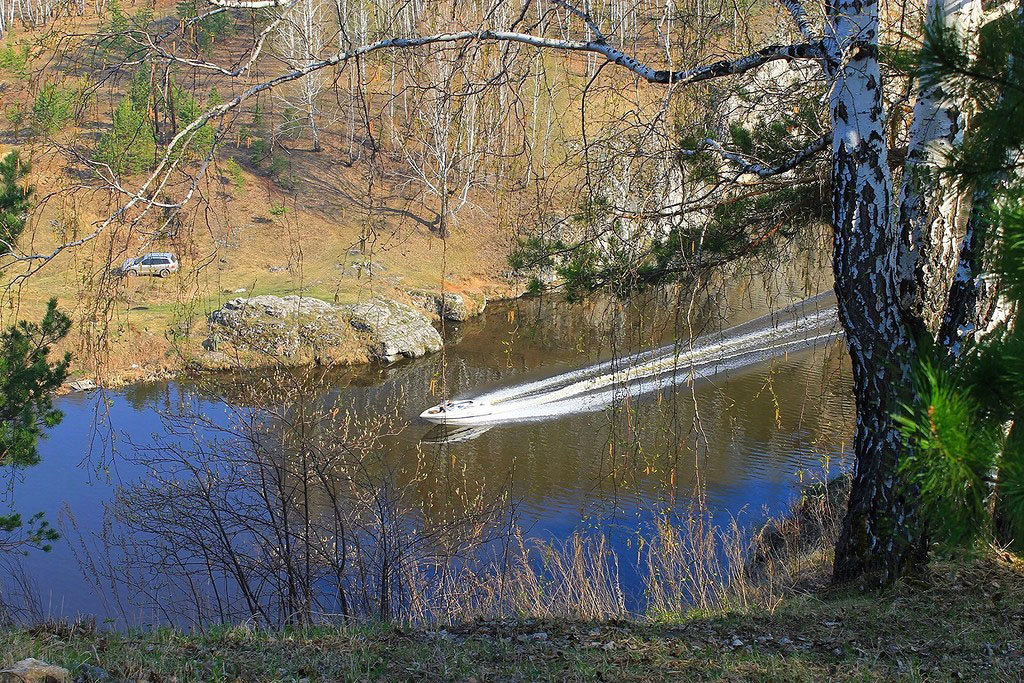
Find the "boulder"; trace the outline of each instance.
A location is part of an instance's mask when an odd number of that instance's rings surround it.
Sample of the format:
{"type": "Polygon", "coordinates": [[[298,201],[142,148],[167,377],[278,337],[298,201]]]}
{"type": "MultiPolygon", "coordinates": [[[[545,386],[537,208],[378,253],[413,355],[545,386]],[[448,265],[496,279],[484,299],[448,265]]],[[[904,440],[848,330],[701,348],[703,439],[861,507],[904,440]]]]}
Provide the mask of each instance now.
{"type": "Polygon", "coordinates": [[[344,276],[359,278],[366,278],[379,276],[386,272],[388,268],[382,264],[368,259],[357,259],[336,264],[336,268],[341,271],[344,276]]]}
{"type": "Polygon", "coordinates": [[[388,362],[392,362],[402,357],[415,358],[441,349],[442,343],[440,335],[423,314],[409,306],[389,299],[376,298],[368,302],[346,306],[351,326],[368,335],[370,341],[368,349],[372,357],[388,362]]]}
{"type": "Polygon", "coordinates": [[[114,683],[115,677],[103,668],[85,663],[82,663],[76,671],[76,683],[114,683]]]}
{"type": "Polygon", "coordinates": [[[42,661],[32,658],[27,658],[16,663],[11,667],[0,671],[0,683],[71,683],[72,679],[69,671],[61,667],[48,664],[42,661]]]}
{"type": "Polygon", "coordinates": [[[307,314],[320,314],[331,311],[334,307],[328,302],[310,297],[304,297],[292,295],[281,297],[270,295],[259,295],[259,296],[235,298],[228,302],[220,309],[211,314],[211,320],[229,325],[229,321],[244,318],[250,318],[254,315],[264,315],[269,317],[282,319],[307,314]]]}
{"type": "Polygon", "coordinates": [[[350,344],[353,336],[346,321],[337,307],[323,300],[293,295],[285,296],[260,295],[252,297],[240,297],[231,300],[209,315],[212,336],[203,343],[205,349],[217,351],[221,342],[226,342],[242,350],[259,352],[275,356],[293,357],[305,346],[318,356],[329,349],[350,344]]]}
{"type": "Polygon", "coordinates": [[[418,290],[412,290],[410,295],[414,302],[421,308],[435,314],[446,320],[457,322],[463,322],[483,311],[486,303],[478,306],[472,300],[468,301],[462,295],[450,292],[433,292],[418,290]]]}
{"type": "Polygon", "coordinates": [[[441,349],[441,337],[423,314],[411,307],[389,299],[377,298],[362,303],[339,305],[310,297],[262,295],[231,300],[209,316],[211,337],[203,343],[204,348],[215,352],[223,342],[243,350],[251,350],[286,357],[294,356],[304,349],[311,351],[316,361],[347,356],[356,346],[364,350],[364,356],[390,363],[402,357],[417,357],[441,349]]]}

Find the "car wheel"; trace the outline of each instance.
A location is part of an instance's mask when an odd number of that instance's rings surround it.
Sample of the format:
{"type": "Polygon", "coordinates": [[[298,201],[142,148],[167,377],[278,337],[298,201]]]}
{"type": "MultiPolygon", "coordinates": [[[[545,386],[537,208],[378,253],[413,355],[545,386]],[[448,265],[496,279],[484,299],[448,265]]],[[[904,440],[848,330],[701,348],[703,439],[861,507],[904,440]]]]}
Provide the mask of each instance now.
{"type": "Polygon", "coordinates": [[[126,277],[135,277],[138,273],[134,270],[128,270],[124,273],[126,277]]]}
{"type": "Polygon", "coordinates": [[[162,269],[159,273],[159,277],[164,278],[168,277],[170,273],[171,272],[167,269],[162,269]]]}

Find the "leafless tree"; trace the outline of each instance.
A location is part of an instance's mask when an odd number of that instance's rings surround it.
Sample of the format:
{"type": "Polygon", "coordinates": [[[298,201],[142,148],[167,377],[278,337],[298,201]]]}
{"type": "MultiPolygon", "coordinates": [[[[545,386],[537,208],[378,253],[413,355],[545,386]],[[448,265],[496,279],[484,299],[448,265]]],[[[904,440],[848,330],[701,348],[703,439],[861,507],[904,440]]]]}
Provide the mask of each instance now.
{"type": "MultiPolygon", "coordinates": [[[[277,26],[276,51],[287,70],[300,69],[323,58],[332,39],[333,20],[323,0],[298,0],[283,15],[283,21],[277,26]]],[[[284,91],[275,94],[286,106],[302,112],[302,118],[308,127],[312,140],[314,152],[322,151],[317,121],[322,114],[319,101],[327,86],[328,75],[321,71],[316,71],[299,80],[294,86],[291,93],[284,91]]]]}
{"type": "Polygon", "coordinates": [[[324,393],[323,371],[277,369],[205,387],[228,401],[229,420],[211,419],[197,402],[165,414],[166,433],[154,444],[134,444],[132,457],[152,473],[146,481],[120,492],[113,510],[123,532],[115,543],[125,554],[123,583],[137,592],[134,602],[161,609],[165,618],[179,624],[184,618],[202,624],[239,620],[260,624],[303,624],[354,619],[405,620],[420,616],[429,597],[429,577],[494,537],[505,504],[502,495],[485,500],[461,468],[452,465],[446,453],[388,453],[381,441],[403,427],[393,410],[359,421],[345,411],[344,397],[324,393]]]}

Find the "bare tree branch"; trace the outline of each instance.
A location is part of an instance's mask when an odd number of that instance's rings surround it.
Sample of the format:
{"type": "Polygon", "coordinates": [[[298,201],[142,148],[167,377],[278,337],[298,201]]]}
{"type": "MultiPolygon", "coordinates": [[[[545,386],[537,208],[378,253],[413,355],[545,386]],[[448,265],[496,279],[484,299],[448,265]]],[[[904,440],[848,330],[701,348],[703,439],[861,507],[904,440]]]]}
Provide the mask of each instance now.
{"type": "Polygon", "coordinates": [[[814,34],[811,27],[806,10],[799,0],[779,0],[782,5],[788,10],[798,29],[801,35],[805,40],[810,41],[814,39],[814,34]]]}
{"type": "Polygon", "coordinates": [[[691,156],[703,150],[708,149],[712,150],[735,166],[743,173],[756,175],[761,178],[767,178],[787,172],[801,165],[828,147],[832,139],[832,134],[828,133],[818,138],[786,160],[779,164],[771,166],[751,161],[744,156],[725,150],[717,141],[710,138],[704,140],[696,150],[688,150],[683,156],[691,156]]]}
{"type": "Polygon", "coordinates": [[[206,0],[212,5],[217,7],[233,9],[246,9],[253,10],[287,6],[291,0],[206,0]]]}
{"type": "MultiPolygon", "coordinates": [[[[223,117],[249,99],[260,93],[326,68],[332,67],[377,51],[414,48],[428,45],[470,41],[519,43],[541,48],[601,54],[610,62],[627,69],[650,83],[663,84],[684,84],[705,81],[746,72],[773,61],[784,60],[820,60],[829,58],[823,41],[769,46],[748,55],[686,70],[656,70],[606,43],[596,24],[590,27],[599,39],[586,41],[551,38],[513,31],[471,30],[408,38],[384,39],[343,51],[251,86],[230,100],[207,110],[179,132],[169,143],[163,156],[137,192],[126,192],[120,187],[111,188],[130,196],[128,202],[99,223],[93,232],[79,239],[57,246],[52,252],[17,255],[14,262],[35,262],[23,277],[30,275],[65,250],[95,239],[112,223],[123,219],[133,208],[142,205],[145,211],[165,204],[157,201],[172,172],[180,163],[180,152],[201,127],[213,119],[223,117]]],[[[182,58],[166,51],[150,40],[150,47],[160,58],[214,71],[230,76],[241,75],[254,64],[270,31],[280,17],[261,32],[247,60],[237,69],[230,71],[211,63],[182,58]]],[[[295,0],[208,0],[217,7],[247,9],[288,6],[295,0]]],[[[752,164],[749,171],[765,177],[774,173],[766,167],[752,164]]],[[[563,3],[559,3],[578,16],[593,24],[588,15],[563,3]]],[[[190,197],[195,190],[195,185],[210,161],[208,155],[189,192],[190,197]]],[[[811,152],[796,160],[790,168],[802,162],[811,152]]]]}
{"type": "Polygon", "coordinates": [[[595,41],[603,43],[607,42],[605,37],[597,24],[592,18],[589,13],[573,6],[561,0],[554,0],[554,4],[562,7],[571,13],[584,21],[595,37],[595,41]]]}

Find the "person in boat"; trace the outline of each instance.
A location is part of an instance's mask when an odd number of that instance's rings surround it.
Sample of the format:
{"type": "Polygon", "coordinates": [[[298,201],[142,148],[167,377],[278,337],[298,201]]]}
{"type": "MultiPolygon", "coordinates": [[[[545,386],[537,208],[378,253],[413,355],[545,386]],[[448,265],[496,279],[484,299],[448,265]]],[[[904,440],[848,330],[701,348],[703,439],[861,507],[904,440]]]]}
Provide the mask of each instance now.
{"type": "Polygon", "coordinates": [[[451,409],[456,407],[456,401],[450,400],[437,405],[437,412],[440,413],[446,412],[451,409]]]}

